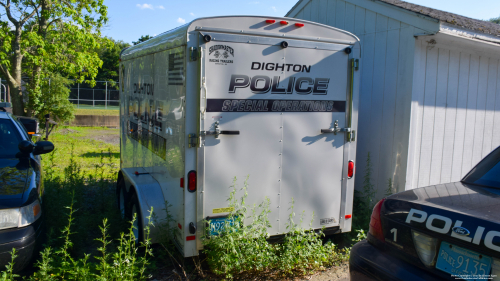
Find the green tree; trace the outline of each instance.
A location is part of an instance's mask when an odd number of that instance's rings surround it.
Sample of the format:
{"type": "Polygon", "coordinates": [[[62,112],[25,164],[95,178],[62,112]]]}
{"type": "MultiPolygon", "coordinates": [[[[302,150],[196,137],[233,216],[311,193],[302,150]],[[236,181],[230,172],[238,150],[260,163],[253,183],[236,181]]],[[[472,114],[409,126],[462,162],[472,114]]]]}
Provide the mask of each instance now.
{"type": "Polygon", "coordinates": [[[119,60],[121,51],[125,48],[131,45],[120,40],[116,41],[110,38],[108,39],[115,44],[103,46],[97,51],[101,60],[104,62],[95,79],[95,80],[100,81],[111,81],[115,82],[119,80],[119,60]]]}
{"type": "Polygon", "coordinates": [[[154,37],[147,35],[144,36],[142,36],[137,40],[139,41],[131,42],[135,45],[136,45],[140,43],[144,42],[154,37]]]}
{"type": "Polygon", "coordinates": [[[43,100],[43,103],[36,104],[34,109],[37,113],[35,116],[40,120],[44,120],[44,114],[50,114],[52,118],[61,123],[72,120],[74,116],[75,106],[68,100],[70,92],[69,86],[74,82],[66,78],[58,73],[50,74],[50,79],[43,79],[40,84],[40,99],[43,100]]]}
{"type": "Polygon", "coordinates": [[[500,24],[500,16],[496,18],[492,18],[488,21],[498,24],[500,24]]]}
{"type": "Polygon", "coordinates": [[[102,62],[95,50],[103,44],[112,44],[109,40],[100,38],[100,30],[107,21],[107,7],[103,4],[103,0],[0,0],[0,72],[6,79],[10,87],[14,114],[31,116],[37,114],[37,109],[42,102],[41,81],[52,73],[59,73],[69,78],[74,78],[81,82],[88,79],[92,85],[102,62]]]}

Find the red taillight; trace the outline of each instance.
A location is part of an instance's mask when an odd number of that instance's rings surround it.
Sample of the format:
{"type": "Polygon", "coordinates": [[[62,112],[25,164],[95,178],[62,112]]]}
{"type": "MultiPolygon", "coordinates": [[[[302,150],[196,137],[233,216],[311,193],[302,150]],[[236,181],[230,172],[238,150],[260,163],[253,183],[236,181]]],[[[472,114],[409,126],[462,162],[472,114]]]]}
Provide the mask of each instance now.
{"type": "Polygon", "coordinates": [[[385,201],[385,197],[384,199],[380,200],[375,206],[372,213],[369,228],[369,232],[372,236],[381,241],[384,242],[384,237],[382,229],[381,219],[380,215],[382,206],[384,201],[385,201]]]}
{"type": "Polygon", "coordinates": [[[295,23],[295,26],[298,27],[302,27],[305,25],[302,23],[295,23]]]}
{"type": "Polygon", "coordinates": [[[193,170],[188,173],[188,185],[187,187],[189,192],[195,192],[196,190],[196,171],[193,170]]]}
{"type": "Polygon", "coordinates": [[[191,241],[196,239],[195,236],[196,235],[191,235],[193,236],[186,236],[186,241],[191,241]]]}
{"type": "Polygon", "coordinates": [[[348,178],[352,178],[354,174],[354,163],[351,159],[348,163],[348,178]]]}
{"type": "Polygon", "coordinates": [[[352,215],[350,214],[346,215],[345,214],[345,219],[351,219],[352,217],[352,215]]]}
{"type": "Polygon", "coordinates": [[[284,21],[280,21],[280,24],[283,25],[287,25],[288,23],[289,22],[282,20],[284,21]]]}
{"type": "Polygon", "coordinates": [[[267,21],[266,19],[266,23],[271,24],[276,22],[277,21],[268,19],[267,21]]]}
{"type": "Polygon", "coordinates": [[[180,178],[180,187],[183,188],[184,188],[184,178],[180,178]]]}

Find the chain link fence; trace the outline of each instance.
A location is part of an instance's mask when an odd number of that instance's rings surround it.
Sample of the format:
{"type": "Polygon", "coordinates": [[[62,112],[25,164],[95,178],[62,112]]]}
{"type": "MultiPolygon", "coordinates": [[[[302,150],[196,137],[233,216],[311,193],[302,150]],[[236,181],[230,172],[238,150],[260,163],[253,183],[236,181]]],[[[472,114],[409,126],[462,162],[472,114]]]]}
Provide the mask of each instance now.
{"type": "MultiPolygon", "coordinates": [[[[78,108],[110,109],[119,109],[119,95],[118,84],[117,82],[103,81],[97,81],[94,87],[87,83],[75,83],[70,86],[70,90],[69,101],[74,104],[78,108]]],[[[8,93],[8,88],[6,80],[0,78],[0,102],[9,100],[8,93]]]]}
{"type": "Polygon", "coordinates": [[[96,81],[94,88],[90,84],[84,83],[76,83],[70,86],[70,90],[69,101],[76,105],[77,108],[85,108],[108,109],[119,109],[119,95],[118,84],[117,82],[101,81],[96,81]]]}
{"type": "Polygon", "coordinates": [[[0,102],[6,102],[8,98],[8,94],[7,81],[2,79],[0,79],[0,102]]]}

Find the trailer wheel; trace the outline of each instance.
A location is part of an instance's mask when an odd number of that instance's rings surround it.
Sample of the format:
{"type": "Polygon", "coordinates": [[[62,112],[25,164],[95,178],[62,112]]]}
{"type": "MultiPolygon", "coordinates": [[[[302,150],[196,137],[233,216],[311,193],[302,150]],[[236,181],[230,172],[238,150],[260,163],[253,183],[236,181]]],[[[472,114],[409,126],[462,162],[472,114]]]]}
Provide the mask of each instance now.
{"type": "Polygon", "coordinates": [[[119,210],[122,217],[124,219],[127,213],[127,208],[128,196],[123,180],[122,180],[118,182],[117,187],[116,193],[117,197],[117,205],[119,210]]]}
{"type": "Polygon", "coordinates": [[[133,191],[130,197],[130,206],[128,218],[130,221],[134,217],[134,213],[136,218],[133,224],[134,228],[133,231],[133,235],[134,233],[136,243],[139,243],[144,241],[143,234],[143,225],[142,218],[140,214],[140,207],[139,202],[137,196],[133,191]]]}

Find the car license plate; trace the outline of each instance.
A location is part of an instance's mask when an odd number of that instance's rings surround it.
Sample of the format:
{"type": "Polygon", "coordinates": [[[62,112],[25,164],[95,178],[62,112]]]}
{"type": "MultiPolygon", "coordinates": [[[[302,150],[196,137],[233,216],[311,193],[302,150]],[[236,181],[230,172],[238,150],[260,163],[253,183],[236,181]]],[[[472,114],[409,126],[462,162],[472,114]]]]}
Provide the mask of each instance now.
{"type": "Polygon", "coordinates": [[[492,262],[492,258],[488,256],[482,255],[476,252],[450,244],[446,242],[442,242],[440,248],[436,265],[437,268],[454,276],[466,280],[483,280],[489,276],[492,262]]]}
{"type": "Polygon", "coordinates": [[[220,217],[218,218],[211,218],[209,219],[210,223],[210,236],[215,235],[219,235],[224,229],[226,225],[226,221],[231,227],[234,223],[235,217],[230,218],[224,217],[220,217]]]}

